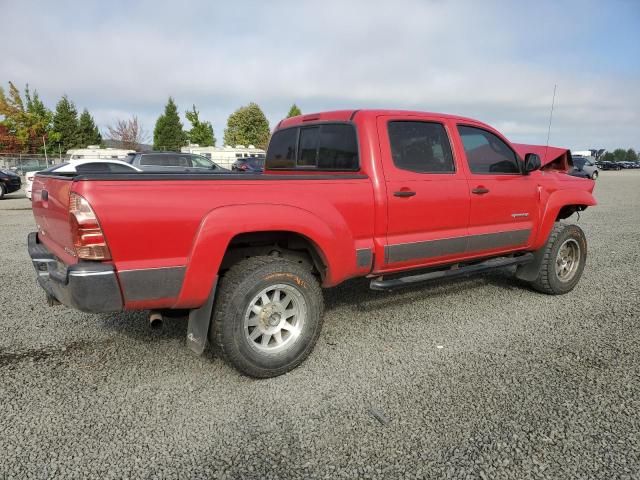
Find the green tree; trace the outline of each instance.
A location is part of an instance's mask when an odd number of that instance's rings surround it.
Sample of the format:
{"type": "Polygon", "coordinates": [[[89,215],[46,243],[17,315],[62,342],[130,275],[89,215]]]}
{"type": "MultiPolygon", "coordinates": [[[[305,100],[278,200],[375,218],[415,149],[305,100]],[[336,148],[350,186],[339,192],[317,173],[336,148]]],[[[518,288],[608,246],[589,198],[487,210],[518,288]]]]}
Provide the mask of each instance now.
{"type": "Polygon", "coordinates": [[[22,151],[26,145],[28,140],[28,128],[27,113],[22,98],[18,89],[12,82],[8,82],[9,86],[7,94],[1,86],[0,89],[0,112],[4,117],[1,123],[6,128],[7,138],[14,137],[12,143],[17,144],[19,149],[22,151]]]}
{"type": "Polygon", "coordinates": [[[287,115],[287,119],[288,118],[300,115],[302,114],[302,112],[298,106],[294,103],[291,107],[287,115]]]}
{"type": "Polygon", "coordinates": [[[252,102],[248,105],[240,108],[230,115],[228,119],[227,126],[224,133],[224,143],[227,145],[234,145],[241,144],[246,146],[253,145],[259,148],[266,148],[270,135],[269,123],[259,106],[252,102]]]}
{"type": "Polygon", "coordinates": [[[618,162],[625,161],[626,159],[627,153],[626,149],[618,148],[613,151],[614,161],[618,162]]]}
{"type": "Polygon", "coordinates": [[[198,112],[195,105],[193,105],[193,109],[185,112],[186,117],[192,125],[192,127],[188,134],[189,141],[200,146],[215,146],[216,140],[214,134],[213,128],[211,123],[207,121],[200,121],[198,112]]]}
{"type": "Polygon", "coordinates": [[[158,119],[155,126],[153,135],[154,141],[154,149],[159,150],[163,150],[180,151],[180,147],[187,145],[187,133],[183,130],[183,126],[180,120],[176,105],[172,97],[170,96],[164,112],[158,119]]]}
{"type": "Polygon", "coordinates": [[[30,95],[28,83],[25,88],[26,108],[28,113],[30,134],[29,151],[37,151],[41,153],[44,151],[43,137],[48,137],[52,129],[52,124],[53,114],[44,104],[39,97],[37,90],[34,91],[33,96],[30,95]]]}
{"type": "Polygon", "coordinates": [[[25,89],[24,102],[18,88],[10,81],[7,95],[0,86],[0,114],[5,118],[0,122],[6,137],[2,144],[11,144],[12,147],[24,152],[34,152],[42,150],[43,143],[42,138],[47,136],[51,128],[52,114],[44,105],[35,90],[32,98],[28,84],[25,89]]]}
{"type": "Polygon", "coordinates": [[[612,152],[607,152],[603,154],[601,158],[602,161],[613,162],[615,161],[615,158],[612,152]]]}
{"type": "Polygon", "coordinates": [[[635,162],[638,161],[638,155],[636,151],[632,148],[629,148],[626,153],[626,160],[635,162]]]}
{"type": "Polygon", "coordinates": [[[37,91],[34,91],[33,96],[30,94],[29,85],[27,84],[25,88],[26,109],[28,114],[32,116],[32,123],[37,124],[42,130],[46,130],[50,129],[53,115],[51,111],[47,108],[41,100],[37,91]]]}
{"type": "Polygon", "coordinates": [[[80,142],[83,147],[90,145],[101,145],[102,141],[102,137],[98,128],[96,125],[94,120],[86,108],[85,108],[79,118],[79,128],[80,142]]]}
{"type": "Polygon", "coordinates": [[[60,151],[65,154],[69,149],[81,147],[81,141],[77,110],[73,102],[64,94],[60,101],[57,103],[55,112],[53,116],[53,132],[51,135],[52,140],[57,144],[60,151]]]}

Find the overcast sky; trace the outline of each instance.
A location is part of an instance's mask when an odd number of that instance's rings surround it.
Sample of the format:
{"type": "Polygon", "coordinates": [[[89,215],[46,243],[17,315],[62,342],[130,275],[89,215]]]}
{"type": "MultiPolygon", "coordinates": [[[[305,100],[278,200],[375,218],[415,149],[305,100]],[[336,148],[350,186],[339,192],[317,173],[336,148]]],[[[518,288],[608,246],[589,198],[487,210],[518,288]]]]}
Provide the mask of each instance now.
{"type": "Polygon", "coordinates": [[[51,108],[64,92],[81,108],[88,108],[102,129],[116,119],[137,115],[150,133],[170,94],[174,97],[182,114],[195,102],[203,118],[212,122],[220,146],[228,114],[253,100],[263,108],[273,128],[295,101],[305,113],[340,108],[400,108],[461,114],[487,121],[515,142],[545,143],[554,83],[558,86],[550,143],[578,150],[593,147],[640,147],[640,0],[560,1],[346,1],[212,1],[58,1],[0,0],[2,42],[0,46],[0,80],[4,87],[9,79],[21,87],[28,82],[51,108]]]}

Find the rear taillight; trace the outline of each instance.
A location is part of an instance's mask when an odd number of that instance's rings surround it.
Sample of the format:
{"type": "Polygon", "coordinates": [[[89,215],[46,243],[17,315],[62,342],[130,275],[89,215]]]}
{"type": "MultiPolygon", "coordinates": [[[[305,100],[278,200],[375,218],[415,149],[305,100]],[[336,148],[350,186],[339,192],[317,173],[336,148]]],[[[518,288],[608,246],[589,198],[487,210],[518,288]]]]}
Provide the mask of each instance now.
{"type": "Polygon", "coordinates": [[[108,260],[112,258],[98,220],[91,206],[87,200],[78,194],[71,192],[70,195],[69,210],[72,236],[77,256],[79,259],[92,260],[108,260]]]}

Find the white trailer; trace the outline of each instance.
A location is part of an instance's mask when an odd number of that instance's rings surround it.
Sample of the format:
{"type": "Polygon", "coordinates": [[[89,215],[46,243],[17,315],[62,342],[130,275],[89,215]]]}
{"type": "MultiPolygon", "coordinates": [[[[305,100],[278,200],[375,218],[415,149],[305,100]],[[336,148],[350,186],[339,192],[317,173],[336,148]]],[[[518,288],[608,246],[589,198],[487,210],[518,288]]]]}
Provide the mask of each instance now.
{"type": "Polygon", "coordinates": [[[75,149],[71,149],[66,152],[69,156],[69,160],[74,161],[74,160],[93,159],[101,159],[120,160],[125,159],[128,153],[135,153],[135,150],[120,149],[112,148],[100,148],[100,146],[95,145],[91,145],[85,148],[75,149]]]}
{"type": "Polygon", "coordinates": [[[222,167],[231,170],[231,167],[235,161],[241,158],[265,158],[266,154],[265,150],[257,148],[252,145],[246,147],[242,145],[218,147],[201,147],[198,145],[194,144],[180,148],[182,153],[189,153],[198,154],[206,157],[222,167]]]}

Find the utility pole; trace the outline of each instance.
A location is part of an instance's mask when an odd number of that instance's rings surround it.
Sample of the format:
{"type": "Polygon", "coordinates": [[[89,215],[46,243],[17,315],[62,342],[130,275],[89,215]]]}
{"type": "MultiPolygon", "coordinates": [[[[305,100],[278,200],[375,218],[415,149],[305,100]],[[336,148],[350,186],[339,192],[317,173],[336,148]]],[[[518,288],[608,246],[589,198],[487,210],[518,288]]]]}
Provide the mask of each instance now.
{"type": "Polygon", "coordinates": [[[48,161],[47,151],[46,142],[45,136],[43,135],[42,137],[43,141],[45,157],[45,161],[47,166],[49,166],[48,161]]]}

